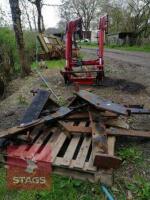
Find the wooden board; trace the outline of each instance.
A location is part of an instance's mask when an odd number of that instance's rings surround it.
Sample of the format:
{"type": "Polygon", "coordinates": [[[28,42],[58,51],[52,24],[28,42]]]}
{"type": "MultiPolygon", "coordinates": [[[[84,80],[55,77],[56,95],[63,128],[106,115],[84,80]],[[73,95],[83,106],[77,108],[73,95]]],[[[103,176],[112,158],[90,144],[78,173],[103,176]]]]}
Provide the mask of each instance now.
{"type": "Polygon", "coordinates": [[[109,128],[111,129],[107,129],[107,133],[108,135],[117,136],[126,136],[137,137],[141,137],[150,138],[150,131],[146,131],[134,130],[129,129],[117,128],[109,128]]]}

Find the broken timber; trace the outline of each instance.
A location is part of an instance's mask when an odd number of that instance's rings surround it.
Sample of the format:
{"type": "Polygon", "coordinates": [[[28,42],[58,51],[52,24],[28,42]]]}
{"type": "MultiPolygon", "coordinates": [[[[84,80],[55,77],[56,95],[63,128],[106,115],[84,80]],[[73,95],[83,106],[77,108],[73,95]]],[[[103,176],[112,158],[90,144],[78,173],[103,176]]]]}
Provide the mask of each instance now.
{"type": "MultiPolygon", "coordinates": [[[[128,129],[115,127],[111,127],[106,129],[106,134],[109,136],[124,136],[139,137],[143,137],[150,138],[150,131],[144,131],[128,129]]],[[[88,134],[86,135],[92,134],[92,127],[90,126],[86,127],[81,125],[72,125],[72,123],[71,122],[61,121],[63,120],[57,122],[63,127],[64,131],[65,130],[69,133],[71,134],[69,135],[77,135],[77,133],[84,134],[84,135],[88,134]]],[[[70,116],[71,118],[71,115],[70,116]]]]}
{"type": "MultiPolygon", "coordinates": [[[[81,91],[77,93],[77,97],[72,101],[68,107],[60,107],[49,98],[48,92],[40,91],[31,104],[21,122],[20,126],[9,129],[0,133],[0,138],[5,137],[19,136],[30,135],[31,143],[31,148],[27,148],[25,147],[22,153],[29,156],[33,152],[37,158],[41,157],[39,153],[38,148],[34,149],[32,145],[37,144],[45,145],[43,149],[50,145],[52,152],[52,164],[54,173],[70,176],[84,180],[88,180],[92,182],[99,181],[108,185],[112,185],[112,169],[118,168],[122,160],[114,155],[115,136],[123,136],[150,137],[150,131],[144,131],[130,130],[126,119],[129,114],[148,113],[149,111],[145,109],[136,107],[137,106],[129,107],[125,106],[101,99],[97,96],[86,91],[81,91]],[[49,100],[53,104],[48,105],[49,100]],[[55,104],[54,107],[51,105],[55,104]]],[[[18,156],[20,155],[20,147],[12,154],[18,156]]]]}
{"type": "Polygon", "coordinates": [[[94,166],[99,167],[97,168],[112,169],[110,168],[114,169],[119,168],[120,164],[121,166],[122,161],[121,159],[113,155],[108,154],[108,143],[107,138],[105,125],[104,125],[103,121],[99,120],[98,122],[94,122],[93,120],[92,113],[89,113],[90,117],[91,124],[92,130],[92,140],[93,156],[94,166]]]}
{"type": "Polygon", "coordinates": [[[42,118],[32,121],[32,122],[20,124],[20,126],[14,127],[4,131],[0,132],[0,138],[5,137],[10,137],[17,134],[21,133],[21,132],[30,130],[32,128],[41,124],[49,125],[57,119],[59,119],[72,112],[72,110],[66,107],[60,107],[56,112],[52,114],[42,118]]]}
{"type": "MultiPolygon", "coordinates": [[[[113,182],[112,175],[112,170],[108,170],[98,169],[94,166],[93,161],[92,144],[92,140],[91,136],[86,136],[82,137],[81,135],[75,136],[68,138],[66,134],[59,129],[58,127],[54,127],[42,128],[35,127],[31,133],[34,141],[30,147],[26,145],[23,148],[19,146],[13,153],[13,157],[20,159],[21,156],[24,155],[28,158],[32,157],[42,159],[42,153],[46,147],[51,146],[51,156],[52,172],[55,174],[63,175],[82,180],[87,180],[93,183],[96,182],[100,182],[107,185],[111,186],[113,182]],[[39,150],[41,147],[35,144],[40,144],[42,145],[45,140],[45,143],[43,147],[41,153],[39,150]]],[[[110,147],[108,151],[113,153],[114,150],[110,150],[110,147]]],[[[82,122],[82,126],[87,124],[84,122],[82,122]]],[[[16,162],[10,164],[16,165],[16,162]]]]}

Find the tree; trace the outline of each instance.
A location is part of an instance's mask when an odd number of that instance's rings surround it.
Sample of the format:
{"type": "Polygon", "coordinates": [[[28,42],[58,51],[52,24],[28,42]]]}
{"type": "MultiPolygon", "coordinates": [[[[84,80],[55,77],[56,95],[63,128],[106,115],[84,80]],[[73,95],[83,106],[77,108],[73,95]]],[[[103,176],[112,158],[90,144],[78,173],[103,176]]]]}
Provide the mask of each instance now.
{"type": "Polygon", "coordinates": [[[21,67],[21,72],[22,76],[29,75],[29,74],[31,71],[30,67],[27,64],[25,56],[25,51],[23,35],[22,27],[21,22],[21,13],[18,0],[9,0],[11,10],[13,25],[15,33],[16,40],[19,54],[20,61],[21,67]]]}
{"type": "Polygon", "coordinates": [[[128,22],[130,22],[130,27],[131,31],[135,32],[137,38],[141,38],[143,36],[148,36],[150,33],[150,26],[149,22],[150,16],[150,1],[148,0],[130,0],[129,3],[128,11],[129,13],[128,22]]]}
{"type": "Polygon", "coordinates": [[[29,2],[25,0],[20,0],[20,2],[22,9],[21,11],[23,15],[24,14],[26,16],[30,31],[32,31],[33,30],[32,25],[30,14],[32,13],[30,8],[30,10],[29,11],[30,5],[29,7],[29,2]]]}
{"type": "Polygon", "coordinates": [[[0,7],[0,27],[4,27],[9,25],[9,24],[8,21],[9,23],[9,18],[6,12],[0,7]]]}
{"type": "Polygon", "coordinates": [[[35,5],[37,10],[38,16],[38,21],[37,19],[38,23],[37,21],[38,25],[38,30],[40,33],[44,32],[45,29],[43,15],[42,14],[43,0],[28,0],[29,2],[35,5]]]}
{"type": "Polygon", "coordinates": [[[90,30],[91,22],[94,17],[97,10],[99,6],[99,0],[62,0],[62,6],[60,8],[61,18],[66,20],[67,21],[75,17],[82,17],[83,21],[83,26],[86,32],[90,30]]]}

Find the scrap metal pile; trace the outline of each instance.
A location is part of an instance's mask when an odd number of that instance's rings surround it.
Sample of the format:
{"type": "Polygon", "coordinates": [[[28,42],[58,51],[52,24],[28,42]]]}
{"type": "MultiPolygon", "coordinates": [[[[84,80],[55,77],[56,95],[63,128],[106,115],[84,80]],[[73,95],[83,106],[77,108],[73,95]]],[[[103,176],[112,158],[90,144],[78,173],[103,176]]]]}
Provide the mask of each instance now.
{"type": "MultiPolygon", "coordinates": [[[[108,100],[104,100],[98,96],[90,92],[83,90],[81,90],[75,94],[68,106],[61,107],[50,98],[50,92],[43,90],[39,90],[33,100],[22,119],[20,125],[1,132],[0,133],[0,138],[14,142],[18,141],[31,147],[24,150],[20,154],[26,153],[27,156],[27,149],[33,154],[37,154],[38,149],[32,153],[32,145],[37,143],[45,146],[50,145],[52,149],[52,158],[51,162],[54,170],[59,174],[63,174],[75,177],[76,178],[84,179],[83,176],[87,179],[93,181],[100,181],[110,185],[112,184],[102,178],[102,171],[104,176],[108,175],[112,169],[117,169],[122,163],[122,159],[114,155],[115,137],[122,136],[141,137],[150,138],[150,131],[131,130],[128,121],[129,116],[137,114],[150,114],[150,110],[145,109],[141,106],[135,105],[130,106],[118,104],[108,100]]],[[[12,156],[19,155],[19,146],[18,149],[12,156]]]]}

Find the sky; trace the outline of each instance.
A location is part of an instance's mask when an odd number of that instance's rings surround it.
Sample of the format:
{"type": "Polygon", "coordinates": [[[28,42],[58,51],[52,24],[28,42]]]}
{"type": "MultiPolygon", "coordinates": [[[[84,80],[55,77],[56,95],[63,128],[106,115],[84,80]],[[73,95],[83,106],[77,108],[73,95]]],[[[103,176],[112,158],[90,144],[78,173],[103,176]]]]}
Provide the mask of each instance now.
{"type": "MultiPolygon", "coordinates": [[[[45,27],[47,28],[52,27],[56,27],[58,22],[59,22],[60,18],[58,10],[58,7],[54,7],[44,6],[42,11],[44,19],[45,27]]],[[[10,13],[9,0],[0,0],[0,5],[2,8],[2,10],[7,11],[10,13]]],[[[45,3],[52,4],[57,4],[57,5],[61,4],[61,0],[44,0],[45,3]]]]}

